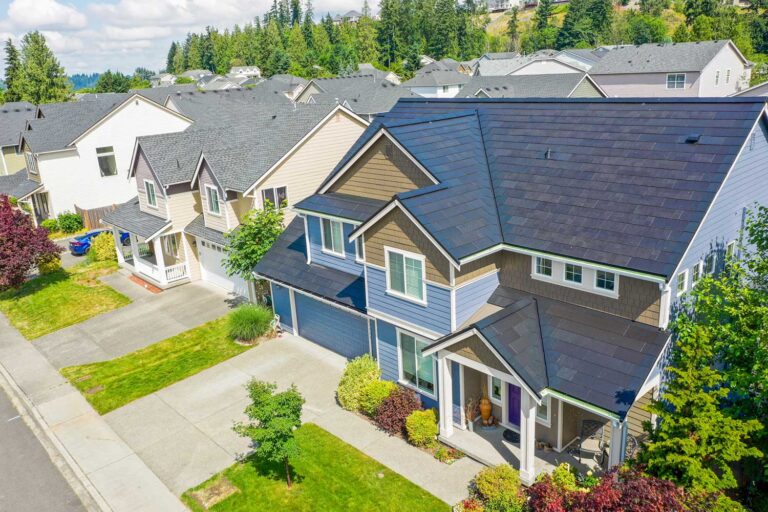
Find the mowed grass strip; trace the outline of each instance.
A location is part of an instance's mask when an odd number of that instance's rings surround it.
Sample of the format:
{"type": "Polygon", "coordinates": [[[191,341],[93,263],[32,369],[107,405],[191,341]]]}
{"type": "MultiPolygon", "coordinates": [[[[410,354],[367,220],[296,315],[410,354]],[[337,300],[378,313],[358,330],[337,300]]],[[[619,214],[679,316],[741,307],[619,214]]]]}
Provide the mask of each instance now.
{"type": "Polygon", "coordinates": [[[207,509],[218,512],[345,511],[375,511],[379,512],[412,510],[448,512],[450,507],[431,494],[316,425],[307,423],[295,432],[302,454],[292,462],[294,481],[293,488],[287,489],[283,465],[257,462],[251,458],[235,464],[202,484],[185,492],[181,499],[194,511],[206,511],[194,496],[195,491],[211,488],[222,482],[236,486],[240,490],[207,509]]]}
{"type": "Polygon", "coordinates": [[[228,335],[228,322],[225,316],[121,357],[107,361],[63,368],[61,372],[85,397],[100,414],[104,414],[192,375],[241,353],[250,348],[236,344],[228,335]]]}
{"type": "Polygon", "coordinates": [[[100,262],[98,263],[84,263],[29,280],[16,290],[9,290],[0,294],[0,310],[8,317],[10,321],[27,339],[31,340],[81,322],[97,315],[129,304],[131,300],[98,280],[97,278],[114,272],[118,269],[116,262],[100,262]]]}

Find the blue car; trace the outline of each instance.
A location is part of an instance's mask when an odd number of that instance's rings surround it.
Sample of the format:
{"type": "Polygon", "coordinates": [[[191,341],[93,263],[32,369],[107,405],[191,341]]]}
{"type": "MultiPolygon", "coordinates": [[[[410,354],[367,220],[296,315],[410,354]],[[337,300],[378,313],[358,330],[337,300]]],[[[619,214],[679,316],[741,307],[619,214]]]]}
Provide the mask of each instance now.
{"type": "MultiPolygon", "coordinates": [[[[69,243],[69,248],[72,255],[79,256],[85,255],[90,249],[92,239],[97,236],[103,233],[109,233],[111,230],[103,229],[98,229],[89,231],[82,235],[76,237],[71,241],[69,243]]],[[[120,232],[120,240],[122,245],[126,246],[130,244],[129,234],[126,232],[120,232]]]]}

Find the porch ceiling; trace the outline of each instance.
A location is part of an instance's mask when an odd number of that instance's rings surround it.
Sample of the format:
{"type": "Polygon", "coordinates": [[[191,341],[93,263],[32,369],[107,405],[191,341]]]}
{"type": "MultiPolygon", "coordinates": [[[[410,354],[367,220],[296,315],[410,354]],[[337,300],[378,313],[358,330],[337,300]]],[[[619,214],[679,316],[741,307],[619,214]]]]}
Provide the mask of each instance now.
{"type": "Polygon", "coordinates": [[[105,214],[101,220],[106,223],[128,232],[149,240],[170,226],[171,222],[169,220],[149,214],[140,210],[138,197],[120,205],[114,210],[105,214]]]}

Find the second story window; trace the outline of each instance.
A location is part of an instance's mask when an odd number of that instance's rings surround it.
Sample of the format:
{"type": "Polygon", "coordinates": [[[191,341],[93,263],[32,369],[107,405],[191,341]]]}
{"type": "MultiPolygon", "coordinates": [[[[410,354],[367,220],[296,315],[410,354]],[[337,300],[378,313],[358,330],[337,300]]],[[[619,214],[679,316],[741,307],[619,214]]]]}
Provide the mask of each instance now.
{"type": "Polygon", "coordinates": [[[365,248],[363,236],[361,234],[356,240],[356,261],[360,262],[364,262],[365,258],[365,248]]]}
{"type": "Polygon", "coordinates": [[[566,281],[574,283],[582,283],[582,267],[577,265],[570,264],[566,263],[565,266],[565,275],[564,277],[566,281]]]}
{"type": "Polygon", "coordinates": [[[423,257],[418,255],[387,249],[386,254],[388,281],[388,292],[421,302],[425,301],[426,290],[426,286],[424,278],[425,261],[423,257]]]}
{"type": "Polygon", "coordinates": [[[218,189],[210,185],[206,185],[207,206],[208,212],[217,215],[221,214],[220,208],[220,204],[219,193],[218,189]]]}
{"type": "Polygon", "coordinates": [[[733,259],[733,258],[735,254],[735,246],[736,242],[735,241],[731,241],[726,245],[726,249],[725,254],[727,260],[733,259]]]}
{"type": "Polygon", "coordinates": [[[730,83],[731,75],[731,69],[726,69],[725,76],[725,84],[729,84],[730,83]]]}
{"type": "Polygon", "coordinates": [[[287,187],[283,186],[281,187],[276,187],[264,189],[262,191],[262,199],[265,207],[268,201],[273,206],[280,208],[287,206],[288,202],[287,193],[287,187]]]}
{"type": "Polygon", "coordinates": [[[535,271],[537,275],[548,277],[552,277],[552,260],[550,259],[540,257],[536,257],[536,262],[535,271]]]}
{"type": "Polygon", "coordinates": [[[715,270],[716,262],[716,257],[714,253],[712,253],[705,257],[704,262],[704,272],[708,274],[713,274],[715,270]]]}
{"type": "Polygon", "coordinates": [[[597,270],[595,276],[595,284],[596,288],[608,291],[615,291],[615,274],[607,271],[597,270]]]}
{"type": "Polygon", "coordinates": [[[322,243],[323,251],[344,257],[343,223],[327,219],[322,219],[321,223],[322,231],[322,243]]]}
{"type": "Polygon", "coordinates": [[[699,262],[693,266],[691,274],[691,286],[695,286],[702,276],[703,263],[699,262]]]}
{"type": "Polygon", "coordinates": [[[146,180],[144,182],[146,196],[147,204],[152,207],[157,207],[157,202],[155,186],[154,182],[146,180]]]}
{"type": "Polygon", "coordinates": [[[678,296],[681,296],[687,290],[688,280],[688,271],[686,270],[677,275],[677,279],[676,290],[678,296]]]}
{"type": "Polygon", "coordinates": [[[28,172],[32,174],[38,174],[37,163],[34,155],[30,152],[25,152],[25,158],[28,172]]]}
{"type": "Polygon", "coordinates": [[[671,74],[668,74],[666,78],[666,89],[684,89],[686,76],[684,73],[675,73],[671,74]]]}
{"type": "Polygon", "coordinates": [[[117,171],[115,155],[113,146],[96,148],[96,153],[101,176],[103,177],[116,175],[117,171]]]}

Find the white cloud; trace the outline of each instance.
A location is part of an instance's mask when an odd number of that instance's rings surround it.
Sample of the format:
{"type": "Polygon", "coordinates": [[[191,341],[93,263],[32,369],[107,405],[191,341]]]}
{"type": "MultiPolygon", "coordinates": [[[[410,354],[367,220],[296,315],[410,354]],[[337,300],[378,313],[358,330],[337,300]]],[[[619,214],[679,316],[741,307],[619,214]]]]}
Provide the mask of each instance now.
{"type": "Polygon", "coordinates": [[[102,35],[107,39],[113,41],[122,41],[143,40],[167,38],[171,33],[168,28],[156,26],[133,27],[127,28],[110,25],[106,25],[102,31],[102,35]]]}
{"type": "Polygon", "coordinates": [[[70,54],[82,50],[85,46],[84,42],[78,37],[55,31],[41,31],[46,40],[50,48],[57,56],[61,55],[70,54]]]}
{"type": "Polygon", "coordinates": [[[134,27],[138,25],[189,26],[204,26],[209,24],[223,27],[231,23],[248,21],[258,14],[263,13],[269,6],[269,0],[260,0],[256,2],[249,0],[120,0],[116,3],[96,3],[91,5],[90,10],[109,23],[118,25],[134,27]]]}
{"type": "Polygon", "coordinates": [[[7,9],[8,20],[15,29],[35,29],[68,30],[85,28],[88,22],[86,16],[71,5],[65,5],[54,0],[13,0],[7,9]]]}

